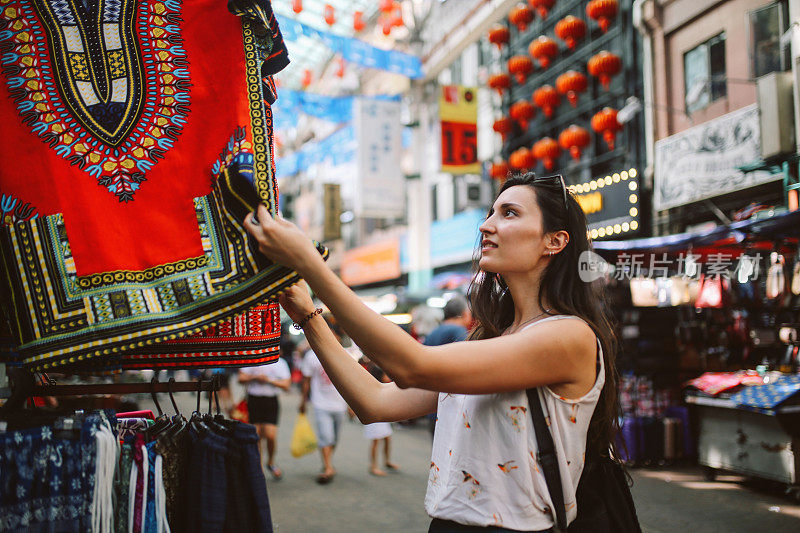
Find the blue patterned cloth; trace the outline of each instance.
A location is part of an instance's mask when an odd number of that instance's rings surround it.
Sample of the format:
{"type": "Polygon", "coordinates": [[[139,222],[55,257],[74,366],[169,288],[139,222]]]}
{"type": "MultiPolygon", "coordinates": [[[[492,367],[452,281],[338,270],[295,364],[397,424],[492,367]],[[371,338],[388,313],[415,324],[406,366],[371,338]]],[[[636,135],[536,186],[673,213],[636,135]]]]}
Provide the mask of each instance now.
{"type": "Polygon", "coordinates": [[[86,417],[76,438],[63,438],[52,428],[48,426],[5,433],[0,433],[0,531],[89,531],[91,527],[91,507],[93,494],[97,449],[95,435],[101,423],[101,415],[93,414],[86,417]]]}
{"type": "Polygon", "coordinates": [[[783,375],[773,382],[757,386],[746,387],[730,397],[731,401],[740,406],[759,409],[773,409],[780,405],[800,391],[800,374],[783,375]]]}

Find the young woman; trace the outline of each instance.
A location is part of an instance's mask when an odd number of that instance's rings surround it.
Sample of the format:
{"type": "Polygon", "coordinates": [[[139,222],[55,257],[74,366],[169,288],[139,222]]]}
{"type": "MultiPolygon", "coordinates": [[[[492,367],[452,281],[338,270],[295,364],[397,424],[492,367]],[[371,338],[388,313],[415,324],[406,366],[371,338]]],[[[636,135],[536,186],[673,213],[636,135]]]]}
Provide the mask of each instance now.
{"type": "Polygon", "coordinates": [[[468,531],[482,527],[492,531],[549,531],[554,523],[550,496],[536,459],[537,449],[525,390],[536,387],[557,449],[568,521],[577,515],[575,494],[587,453],[608,453],[612,441],[616,410],[613,333],[596,286],[579,279],[579,255],[589,248],[585,215],[559,176],[540,178],[528,174],[507,179],[480,230],[482,237],[478,272],[469,293],[477,325],[468,341],[433,347],[420,345],[393,324],[371,311],[331,272],[306,236],[295,226],[279,217],[274,220],[263,206],[257,212],[259,223],[249,217],[244,223],[267,257],[296,269],[365,354],[382,367],[395,383],[379,383],[346,353],[317,314],[305,287],[296,286],[281,296],[281,305],[301,325],[330,378],[363,423],[416,418],[439,409],[425,505],[432,520],[430,532],[468,531]]]}

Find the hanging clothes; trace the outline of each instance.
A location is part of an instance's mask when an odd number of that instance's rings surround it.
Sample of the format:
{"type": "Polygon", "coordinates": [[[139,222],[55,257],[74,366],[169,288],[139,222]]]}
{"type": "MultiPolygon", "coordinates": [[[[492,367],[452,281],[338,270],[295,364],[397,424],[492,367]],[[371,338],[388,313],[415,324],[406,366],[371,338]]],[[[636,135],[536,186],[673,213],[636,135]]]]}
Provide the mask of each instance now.
{"type": "Polygon", "coordinates": [[[297,274],[262,257],[241,225],[247,213],[261,201],[275,214],[277,207],[271,108],[277,93],[271,76],[286,66],[289,59],[269,0],[237,0],[226,3],[218,0],[111,0],[103,2],[65,2],[58,0],[5,0],[0,15],[7,31],[0,33],[0,66],[5,74],[0,86],[0,207],[5,225],[0,227],[1,289],[16,348],[3,354],[3,360],[35,369],[99,370],[191,365],[258,364],[277,358],[276,306],[255,312],[270,314],[257,342],[236,333],[199,333],[237,320],[254,321],[246,311],[266,302],[298,279],[297,274]]]}
{"type": "Polygon", "coordinates": [[[76,429],[65,429],[64,417],[39,427],[0,432],[0,532],[20,532],[33,530],[150,533],[179,533],[201,531],[244,533],[272,532],[272,524],[265,478],[260,463],[257,434],[254,426],[198,413],[186,420],[179,414],[170,418],[162,414],[154,421],[146,418],[116,418],[113,412],[99,412],[86,415],[69,415],[76,429]]]}

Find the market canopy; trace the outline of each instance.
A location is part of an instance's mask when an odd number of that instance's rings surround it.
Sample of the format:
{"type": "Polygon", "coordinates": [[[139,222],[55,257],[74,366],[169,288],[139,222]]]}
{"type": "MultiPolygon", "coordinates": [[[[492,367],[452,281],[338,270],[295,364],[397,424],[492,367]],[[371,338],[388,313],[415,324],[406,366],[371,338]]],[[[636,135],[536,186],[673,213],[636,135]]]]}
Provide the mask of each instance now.
{"type": "Polygon", "coordinates": [[[755,241],[774,241],[789,237],[794,238],[800,236],[800,211],[795,211],[757,220],[750,219],[719,226],[710,231],[696,231],[664,236],[618,241],[593,241],[594,251],[603,254],[613,254],[619,252],[676,252],[690,248],[735,246],[755,241]]]}

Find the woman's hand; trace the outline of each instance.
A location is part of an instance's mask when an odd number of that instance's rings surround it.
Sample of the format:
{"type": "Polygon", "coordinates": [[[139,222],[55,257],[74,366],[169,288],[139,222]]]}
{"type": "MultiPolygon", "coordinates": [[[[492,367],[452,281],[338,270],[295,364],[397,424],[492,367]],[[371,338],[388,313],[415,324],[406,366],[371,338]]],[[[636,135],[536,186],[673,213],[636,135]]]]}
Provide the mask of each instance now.
{"type": "Polygon", "coordinates": [[[294,323],[298,323],[310,314],[316,310],[310,295],[308,286],[303,280],[298,283],[291,286],[279,296],[279,302],[294,323]]]}
{"type": "Polygon", "coordinates": [[[293,269],[302,274],[304,269],[315,261],[321,261],[321,257],[311,241],[296,225],[284,219],[279,215],[273,218],[269,211],[263,204],[259,204],[256,213],[258,223],[253,217],[252,213],[247,216],[243,224],[246,230],[255,238],[259,245],[259,251],[271,260],[275,262],[293,269]]]}

